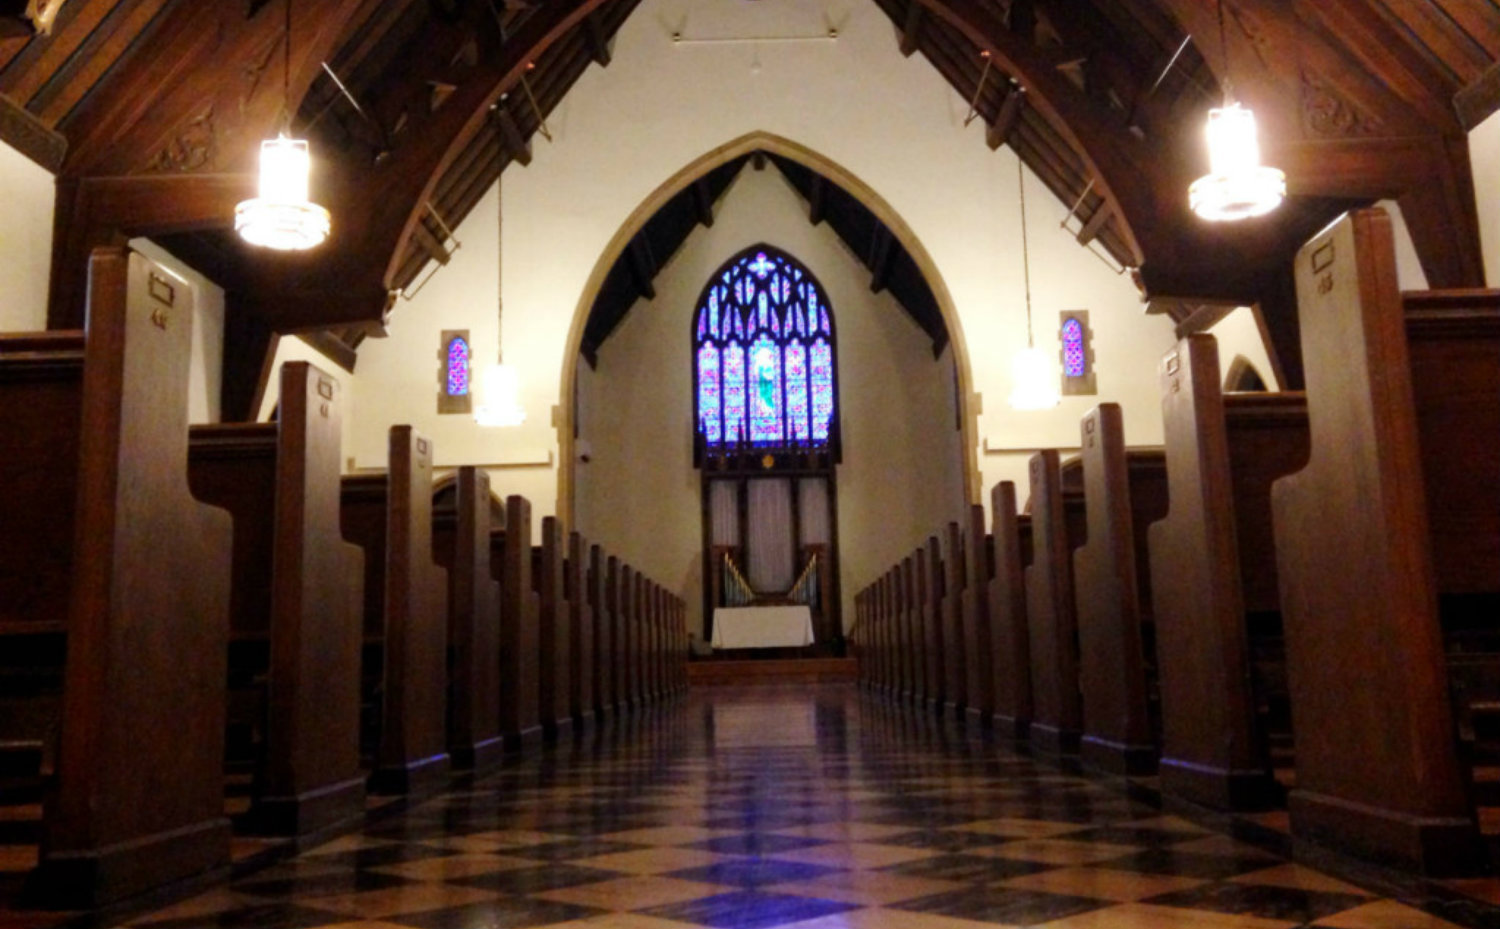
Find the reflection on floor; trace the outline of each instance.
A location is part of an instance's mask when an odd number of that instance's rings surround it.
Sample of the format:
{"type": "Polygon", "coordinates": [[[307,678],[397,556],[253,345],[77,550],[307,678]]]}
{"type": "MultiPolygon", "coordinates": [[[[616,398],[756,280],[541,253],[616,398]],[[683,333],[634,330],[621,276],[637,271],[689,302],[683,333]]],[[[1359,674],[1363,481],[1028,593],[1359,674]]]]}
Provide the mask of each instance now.
{"type": "Polygon", "coordinates": [[[1500,925],[1500,911],[1449,894],[1408,900],[1429,913],[1162,812],[1106,782],[1075,776],[894,710],[846,685],[709,689],[621,731],[535,756],[467,789],[376,821],[360,832],[128,924],[163,929],[213,927],[415,929],[554,926],[751,929],[794,925],[802,929],[960,929],[994,925],[1081,929],[1279,929],[1304,926],[1385,929],[1500,925]]]}

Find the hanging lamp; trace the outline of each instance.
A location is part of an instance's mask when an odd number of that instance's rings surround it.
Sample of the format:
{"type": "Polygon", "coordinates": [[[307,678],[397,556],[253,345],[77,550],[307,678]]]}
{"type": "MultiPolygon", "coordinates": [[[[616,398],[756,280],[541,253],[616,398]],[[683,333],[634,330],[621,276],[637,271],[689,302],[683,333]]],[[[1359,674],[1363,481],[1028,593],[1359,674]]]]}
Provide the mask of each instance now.
{"type": "Polygon", "coordinates": [[[254,245],[284,251],[312,249],[325,241],[331,229],[330,214],[325,208],[309,200],[308,193],[311,160],[307,141],[290,138],[290,87],[291,0],[285,2],[282,127],[276,138],[262,142],[259,161],[258,197],[238,203],[235,210],[235,229],[244,240],[254,245]]]}
{"type": "Polygon", "coordinates": [[[1016,353],[1012,360],[1012,391],[1009,396],[1009,403],[1015,410],[1030,411],[1049,409],[1057,406],[1060,401],[1060,393],[1045,351],[1035,347],[1029,275],[1029,251],[1028,247],[1024,184],[1024,166],[1018,154],[1017,159],[1023,250],[1023,270],[1025,289],[1027,328],[1027,346],[1016,353]]]}
{"type": "Polygon", "coordinates": [[[1210,109],[1206,130],[1210,161],[1210,173],[1196,180],[1189,188],[1190,208],[1201,218],[1211,221],[1235,221],[1263,215],[1278,207],[1286,195],[1286,178],[1282,171],[1261,164],[1254,114],[1235,100],[1229,73],[1229,60],[1225,35],[1223,0],[1218,1],[1218,13],[1221,53],[1224,64],[1224,107],[1210,109]]]}
{"type": "Polygon", "coordinates": [[[497,207],[497,245],[496,260],[498,309],[497,314],[497,350],[496,363],[485,368],[480,377],[477,394],[478,405],[473,412],[474,422],[483,427],[512,427],[521,425],[526,420],[526,412],[519,399],[519,380],[516,369],[503,363],[503,276],[502,272],[503,214],[503,197],[497,207]]]}

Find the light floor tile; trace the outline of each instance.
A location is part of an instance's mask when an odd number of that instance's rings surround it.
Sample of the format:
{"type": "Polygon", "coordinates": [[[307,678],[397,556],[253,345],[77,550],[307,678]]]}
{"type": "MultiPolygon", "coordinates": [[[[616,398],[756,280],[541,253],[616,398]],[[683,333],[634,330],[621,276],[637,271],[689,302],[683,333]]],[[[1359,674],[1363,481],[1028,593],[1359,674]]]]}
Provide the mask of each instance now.
{"type": "Polygon", "coordinates": [[[1013,818],[998,818],[978,821],[964,825],[952,827],[952,831],[961,831],[1016,838],[1045,838],[1086,828],[1088,824],[1060,823],[1050,821],[1013,818]]]}
{"type": "Polygon", "coordinates": [[[1042,924],[1036,929],[1290,929],[1297,924],[1292,922],[1136,903],[1127,903],[1042,924]]]}
{"type": "Polygon", "coordinates": [[[639,910],[697,899],[723,893],[734,892],[738,888],[663,877],[645,875],[582,885],[534,894],[536,898],[613,910],[639,910]]]}
{"type": "Polygon", "coordinates": [[[1081,865],[1120,857],[1140,850],[1137,846],[1092,842],[1078,842],[1059,839],[1030,839],[1006,843],[996,846],[971,849],[966,853],[986,857],[995,857],[1063,865],[1081,865]]]}
{"type": "Polygon", "coordinates": [[[913,877],[894,873],[879,873],[867,871],[847,871],[826,875],[815,880],[771,885],[764,889],[769,892],[811,897],[867,906],[881,906],[961,889],[966,885],[958,882],[937,879],[913,877]]]}
{"type": "Polygon", "coordinates": [[[1360,888],[1305,867],[1294,864],[1283,864],[1229,878],[1235,883],[1274,886],[1307,891],[1369,896],[1375,896],[1360,888]]]}
{"type": "Polygon", "coordinates": [[[848,869],[873,869],[938,856],[944,852],[934,850],[856,842],[852,843],[833,843],[775,853],[777,859],[848,869]]]}
{"type": "Polygon", "coordinates": [[[668,825],[636,829],[605,835],[606,840],[656,846],[671,846],[684,845],[708,840],[726,835],[734,834],[734,830],[718,829],[686,825],[668,825]]]}
{"type": "Polygon", "coordinates": [[[777,929],[1007,929],[1007,924],[983,922],[932,914],[914,913],[896,910],[862,909],[786,925],[777,929]]]}
{"type": "Polygon", "coordinates": [[[774,831],[775,834],[832,841],[877,842],[883,838],[912,831],[909,826],[856,822],[838,821],[791,827],[774,831]]]}
{"type": "Polygon", "coordinates": [[[129,922],[130,926],[146,926],[154,923],[178,919],[199,919],[247,907],[256,902],[255,898],[220,887],[129,922]]]}
{"type": "Polygon", "coordinates": [[[1192,888],[1206,883],[1203,879],[1160,875],[1152,875],[1098,868],[1063,868],[1007,879],[997,882],[1001,886],[1027,890],[1121,902],[1134,902],[1161,894],[1192,888]]]}
{"type": "Polygon", "coordinates": [[[429,858],[372,868],[368,870],[421,881],[445,881],[519,868],[534,867],[539,863],[535,860],[488,854],[462,854],[437,858],[429,858]]]}
{"type": "Polygon", "coordinates": [[[1460,929],[1454,924],[1392,900],[1378,900],[1317,921],[1312,925],[1336,929],[1460,929]]]}
{"type": "Polygon", "coordinates": [[[321,897],[304,904],[315,909],[368,919],[379,919],[500,899],[500,894],[475,888],[441,884],[414,884],[405,886],[332,897],[321,897]]]}
{"type": "Polygon", "coordinates": [[[613,853],[577,860],[570,863],[578,866],[620,871],[635,874],[660,874],[665,872],[710,865],[737,856],[729,856],[693,849],[669,847],[662,847],[625,852],[613,853]]]}

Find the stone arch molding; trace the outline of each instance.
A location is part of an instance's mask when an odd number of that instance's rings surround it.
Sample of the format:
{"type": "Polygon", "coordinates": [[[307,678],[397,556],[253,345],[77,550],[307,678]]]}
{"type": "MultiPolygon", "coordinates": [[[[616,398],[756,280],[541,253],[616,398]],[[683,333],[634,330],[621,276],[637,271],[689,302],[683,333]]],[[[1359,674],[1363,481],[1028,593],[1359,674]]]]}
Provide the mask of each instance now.
{"type": "Polygon", "coordinates": [[[980,501],[980,475],[977,458],[977,421],[968,348],[954,301],[934,261],[912,229],[881,195],[842,165],[804,145],[767,131],[756,131],[740,136],[703,154],[669,177],[639,204],[616,231],[594,265],[573,312],[562,361],[558,396],[562,398],[556,419],[560,457],[557,485],[557,512],[565,526],[574,526],[576,452],[574,446],[574,405],[566,399],[572,396],[587,317],[611,267],[644,224],[673,197],[709,172],[744,155],[762,151],[794,161],[839,185],[880,219],[913,258],[933,291],[947,329],[958,380],[965,494],[970,502],[980,501]]]}

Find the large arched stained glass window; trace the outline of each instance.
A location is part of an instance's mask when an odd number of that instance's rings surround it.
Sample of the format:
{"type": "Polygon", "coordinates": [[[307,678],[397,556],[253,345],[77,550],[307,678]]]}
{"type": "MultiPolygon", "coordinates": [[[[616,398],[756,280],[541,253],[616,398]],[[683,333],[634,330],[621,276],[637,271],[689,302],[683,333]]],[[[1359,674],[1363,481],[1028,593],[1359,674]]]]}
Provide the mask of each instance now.
{"type": "Polygon", "coordinates": [[[707,446],[814,447],[828,446],[835,428],[836,393],[834,337],[828,301],[813,276],[792,258],[764,244],[745,251],[716,272],[700,298],[694,333],[697,424],[707,446]]]}

